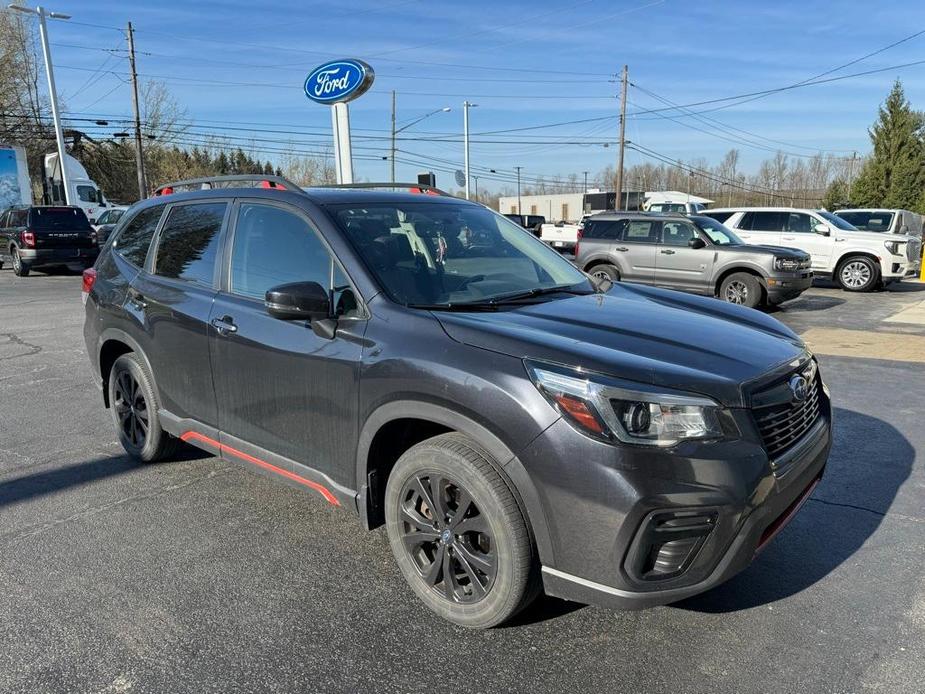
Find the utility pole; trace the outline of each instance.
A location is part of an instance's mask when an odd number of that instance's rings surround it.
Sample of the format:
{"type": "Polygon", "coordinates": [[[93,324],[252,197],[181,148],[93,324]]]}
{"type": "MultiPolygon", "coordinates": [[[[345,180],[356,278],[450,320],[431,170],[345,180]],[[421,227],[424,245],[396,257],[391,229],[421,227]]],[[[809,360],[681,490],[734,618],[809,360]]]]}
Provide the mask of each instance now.
{"type": "Polygon", "coordinates": [[[40,36],[45,64],[54,126],[58,151],[58,165],[61,171],[61,179],[64,192],[64,198],[65,204],[70,204],[69,185],[66,161],[66,151],[58,104],[55,82],[46,25],[46,17],[64,20],[70,19],[70,15],[49,11],[42,7],[31,8],[10,3],[9,9],[25,13],[38,15],[39,20],[40,36]]]}
{"type": "Polygon", "coordinates": [[[625,119],[628,79],[628,67],[624,65],[622,73],[622,80],[620,118],[619,147],[616,186],[616,210],[623,210],[623,199],[622,194],[623,184],[624,162],[625,136],[625,119]]]}
{"type": "Polygon", "coordinates": [[[135,59],[134,38],[132,23],[128,21],[127,28],[127,36],[129,52],[129,58],[132,87],[135,133],[136,164],[139,192],[139,199],[145,199],[147,195],[147,190],[142,142],[140,112],[136,66],[135,59]]]}
{"type": "Polygon", "coordinates": [[[520,175],[522,166],[515,166],[517,174],[517,187],[518,209],[518,215],[522,214],[521,207],[521,186],[520,175]]]}
{"type": "Polygon", "coordinates": [[[464,121],[464,152],[465,186],[465,196],[467,200],[470,199],[470,174],[469,151],[469,117],[468,113],[470,107],[476,107],[478,104],[473,104],[467,101],[463,101],[464,121]]]}
{"type": "Polygon", "coordinates": [[[392,90],[391,97],[391,136],[390,165],[390,182],[395,184],[395,165],[396,143],[396,94],[395,90],[392,90]]]}
{"type": "Polygon", "coordinates": [[[587,182],[589,172],[587,171],[583,171],[584,179],[584,192],[586,195],[588,191],[588,187],[587,182]]]}
{"type": "Polygon", "coordinates": [[[473,175],[473,177],[475,184],[474,191],[474,195],[477,202],[479,200],[478,187],[478,180],[479,176],[473,175]]]}

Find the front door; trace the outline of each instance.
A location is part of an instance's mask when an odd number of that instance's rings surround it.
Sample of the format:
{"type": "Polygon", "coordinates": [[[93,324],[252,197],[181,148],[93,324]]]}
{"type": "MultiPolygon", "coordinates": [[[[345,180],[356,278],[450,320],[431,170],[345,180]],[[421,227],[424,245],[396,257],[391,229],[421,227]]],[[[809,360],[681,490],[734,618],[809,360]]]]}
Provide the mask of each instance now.
{"type": "MultiPolygon", "coordinates": [[[[162,406],[177,417],[188,417],[214,427],[216,423],[216,407],[209,359],[208,322],[213,300],[216,294],[216,259],[221,242],[221,231],[231,201],[211,201],[170,205],[144,272],[140,272],[127,291],[128,310],[138,314],[143,326],[142,346],[150,361],[162,406]]],[[[151,208],[151,216],[156,224],[160,214],[159,208],[151,208]]]]}
{"type": "Polygon", "coordinates": [[[784,232],[781,235],[780,246],[790,247],[805,251],[811,255],[812,269],[818,272],[828,271],[834,242],[833,237],[820,234],[813,230],[816,225],[823,224],[827,229],[829,225],[806,213],[792,212],[788,214],[784,232]]]}
{"type": "Polygon", "coordinates": [[[700,237],[698,230],[689,222],[678,220],[667,220],[662,223],[661,239],[656,257],[656,265],[655,280],[657,285],[703,293],[712,289],[711,279],[715,253],[709,245],[701,248],[691,248],[689,244],[692,239],[700,237]]]}
{"type": "Polygon", "coordinates": [[[219,424],[223,444],[265,460],[264,451],[308,467],[347,487],[354,485],[354,461],[358,432],[358,375],[366,320],[349,281],[308,218],[299,210],[278,203],[239,201],[226,262],[229,270],[213,306],[210,322],[212,364],[219,410],[219,424]],[[318,336],[306,320],[282,320],[267,314],[264,301],[267,290],[279,284],[314,281],[331,290],[338,323],[334,338],[318,336]]]}

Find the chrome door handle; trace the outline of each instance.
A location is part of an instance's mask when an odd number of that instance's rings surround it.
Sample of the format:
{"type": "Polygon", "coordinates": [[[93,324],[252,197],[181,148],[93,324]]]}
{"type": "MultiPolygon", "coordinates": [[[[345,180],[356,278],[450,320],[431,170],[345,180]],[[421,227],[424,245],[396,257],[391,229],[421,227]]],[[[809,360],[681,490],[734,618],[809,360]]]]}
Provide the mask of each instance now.
{"type": "Polygon", "coordinates": [[[221,318],[215,318],[211,320],[211,324],[217,331],[221,335],[225,335],[237,332],[238,329],[230,316],[225,316],[221,318]]]}
{"type": "Polygon", "coordinates": [[[677,253],[673,250],[666,249],[660,251],[661,254],[670,255],[677,253]]]}
{"type": "Polygon", "coordinates": [[[629,249],[626,247],[617,247],[613,250],[617,251],[622,252],[627,252],[629,249]]]}
{"type": "Polygon", "coordinates": [[[786,236],[781,238],[783,239],[781,240],[795,240],[795,237],[791,236],[786,236]]]}

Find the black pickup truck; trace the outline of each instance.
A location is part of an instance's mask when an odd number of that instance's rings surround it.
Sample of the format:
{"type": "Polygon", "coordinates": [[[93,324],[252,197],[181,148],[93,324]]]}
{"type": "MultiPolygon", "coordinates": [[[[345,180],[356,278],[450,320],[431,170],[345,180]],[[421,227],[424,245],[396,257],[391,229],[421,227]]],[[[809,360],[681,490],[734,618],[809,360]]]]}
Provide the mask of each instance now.
{"type": "Polygon", "coordinates": [[[6,256],[10,258],[15,275],[22,277],[28,276],[31,269],[46,266],[65,266],[77,270],[82,270],[93,265],[99,251],[96,234],[82,209],[75,207],[53,206],[16,206],[0,212],[0,268],[6,256]]]}

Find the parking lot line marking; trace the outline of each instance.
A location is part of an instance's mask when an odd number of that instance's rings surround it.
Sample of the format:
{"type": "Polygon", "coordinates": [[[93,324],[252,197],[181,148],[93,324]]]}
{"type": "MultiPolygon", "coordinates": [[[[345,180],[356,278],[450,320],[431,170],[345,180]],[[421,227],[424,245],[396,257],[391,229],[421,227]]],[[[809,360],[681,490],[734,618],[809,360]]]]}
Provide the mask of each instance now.
{"type": "Polygon", "coordinates": [[[920,325],[925,325],[925,300],[900,311],[885,319],[883,322],[892,322],[913,324],[920,325]]]}
{"type": "Polygon", "coordinates": [[[879,359],[891,361],[925,363],[925,336],[883,332],[852,330],[836,328],[812,328],[801,334],[801,338],[814,353],[823,355],[879,359]]]}

